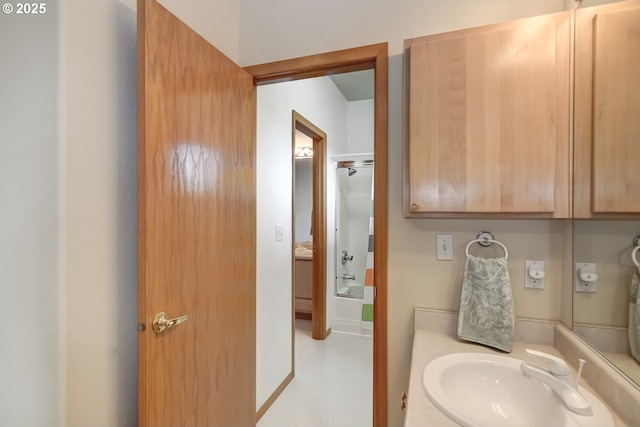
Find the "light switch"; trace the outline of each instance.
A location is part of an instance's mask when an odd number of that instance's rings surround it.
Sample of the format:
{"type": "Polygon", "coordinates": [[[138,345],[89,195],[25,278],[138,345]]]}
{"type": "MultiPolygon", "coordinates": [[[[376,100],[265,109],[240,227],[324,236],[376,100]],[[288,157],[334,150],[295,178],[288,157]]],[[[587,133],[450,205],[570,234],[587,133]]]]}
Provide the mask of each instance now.
{"type": "Polygon", "coordinates": [[[280,241],[284,240],[284,228],[282,224],[276,224],[275,233],[275,239],[276,241],[280,241]]]}
{"type": "Polygon", "coordinates": [[[453,260],[453,235],[437,235],[436,238],[437,249],[436,254],[436,260],[453,260]]]}

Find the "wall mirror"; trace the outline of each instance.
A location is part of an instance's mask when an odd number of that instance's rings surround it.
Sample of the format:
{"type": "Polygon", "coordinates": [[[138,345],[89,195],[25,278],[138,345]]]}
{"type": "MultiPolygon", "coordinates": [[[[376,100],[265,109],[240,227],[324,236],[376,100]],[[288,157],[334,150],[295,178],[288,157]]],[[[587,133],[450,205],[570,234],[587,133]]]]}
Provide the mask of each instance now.
{"type": "Polygon", "coordinates": [[[631,304],[635,298],[631,295],[632,279],[637,268],[632,259],[632,254],[640,233],[640,176],[638,143],[640,139],[640,62],[640,1],[635,0],[577,8],[575,18],[574,185],[574,217],[573,224],[573,256],[572,275],[573,297],[573,330],[640,389],[640,348],[636,352],[638,361],[632,355],[632,348],[640,346],[640,337],[630,333],[634,325],[640,326],[640,317],[630,316],[634,311],[631,304]]]}
{"type": "MultiPolygon", "coordinates": [[[[634,237],[640,233],[640,221],[610,220],[574,220],[573,225],[574,229],[573,248],[574,252],[573,297],[573,331],[586,341],[640,388],[640,361],[635,360],[631,355],[629,331],[630,317],[630,292],[632,277],[636,268],[631,258],[634,237]],[[595,281],[586,285],[581,284],[580,267],[593,267],[595,281]]],[[[640,322],[640,318],[636,318],[635,322],[640,322]]]]}

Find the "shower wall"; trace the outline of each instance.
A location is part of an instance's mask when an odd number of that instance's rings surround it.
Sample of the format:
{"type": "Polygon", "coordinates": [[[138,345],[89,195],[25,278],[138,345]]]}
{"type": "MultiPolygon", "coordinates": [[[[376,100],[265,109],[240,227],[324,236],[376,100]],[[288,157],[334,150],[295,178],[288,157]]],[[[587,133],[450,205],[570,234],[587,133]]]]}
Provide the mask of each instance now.
{"type": "Polygon", "coordinates": [[[367,254],[368,250],[369,220],[371,213],[371,204],[372,166],[353,166],[336,168],[336,275],[336,291],[338,295],[356,296],[354,292],[348,292],[349,287],[355,285],[364,285],[367,254]],[[348,261],[343,264],[342,251],[346,251],[348,255],[348,261]],[[344,275],[356,276],[354,279],[343,279],[344,275]]]}
{"type": "Polygon", "coordinates": [[[346,160],[337,164],[335,180],[336,186],[336,220],[336,284],[334,300],[334,317],[332,323],[332,328],[334,332],[371,336],[373,331],[370,322],[363,322],[363,308],[365,292],[365,274],[367,266],[367,260],[369,237],[369,225],[372,212],[371,194],[373,166],[369,165],[364,166],[361,161],[354,161],[346,160]],[[346,262],[343,262],[344,252],[346,251],[346,262]]]}

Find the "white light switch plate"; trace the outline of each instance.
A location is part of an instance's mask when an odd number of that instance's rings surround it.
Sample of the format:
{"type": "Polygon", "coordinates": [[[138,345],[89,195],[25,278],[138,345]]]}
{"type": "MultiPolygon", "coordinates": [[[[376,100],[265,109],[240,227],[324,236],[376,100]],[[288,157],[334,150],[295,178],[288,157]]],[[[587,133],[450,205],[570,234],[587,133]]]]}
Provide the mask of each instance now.
{"type": "Polygon", "coordinates": [[[436,260],[453,260],[453,239],[452,235],[437,235],[436,238],[437,249],[436,254],[436,260]]]}
{"type": "Polygon", "coordinates": [[[276,224],[275,233],[275,240],[278,241],[282,241],[284,238],[284,228],[282,224],[276,224]]]}

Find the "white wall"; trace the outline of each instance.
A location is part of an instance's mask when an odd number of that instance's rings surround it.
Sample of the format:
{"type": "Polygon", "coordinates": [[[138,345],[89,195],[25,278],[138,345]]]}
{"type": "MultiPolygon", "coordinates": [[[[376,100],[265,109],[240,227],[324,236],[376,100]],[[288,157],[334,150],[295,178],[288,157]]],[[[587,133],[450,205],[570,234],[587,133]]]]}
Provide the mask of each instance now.
{"type": "Polygon", "coordinates": [[[348,114],[347,153],[351,154],[366,153],[373,153],[374,149],[374,101],[371,99],[367,100],[348,101],[348,114]]]}
{"type": "Polygon", "coordinates": [[[507,0],[454,0],[445,2],[436,0],[412,0],[399,3],[382,0],[328,0],[320,2],[281,0],[244,0],[241,7],[240,61],[243,66],[386,41],[389,42],[389,267],[388,335],[389,425],[402,425],[402,413],[396,404],[408,381],[412,335],[413,306],[418,306],[454,310],[458,307],[464,247],[482,229],[490,230],[511,249],[509,266],[513,282],[516,316],[560,320],[560,259],[563,244],[562,221],[409,220],[402,217],[402,49],[404,39],[451,30],[564,10],[564,0],[519,1],[507,0]],[[547,288],[543,291],[525,290],[522,286],[525,259],[543,260],[547,262],[547,288]],[[444,232],[454,234],[454,262],[435,262],[435,235],[444,232]],[[316,30],[310,31],[307,24],[310,20],[321,23],[316,30]],[[291,16],[302,18],[292,21],[291,16]]]}
{"type": "Polygon", "coordinates": [[[593,293],[576,292],[573,297],[574,307],[574,315],[573,319],[576,324],[625,328],[629,327],[629,305],[631,280],[636,269],[631,257],[633,239],[640,231],[640,221],[633,221],[575,220],[574,225],[574,256],[575,262],[585,263],[595,263],[598,275],[597,292],[593,293]]]}
{"type": "Polygon", "coordinates": [[[449,0],[445,2],[437,0],[406,0],[401,3],[384,0],[354,0],[346,2],[339,0],[311,1],[281,0],[242,0],[240,12],[240,65],[250,65],[381,42],[390,42],[390,55],[401,54],[403,39],[524,17],[560,11],[564,8],[563,0],[510,1],[506,0],[449,0]],[[319,23],[318,27],[312,29],[308,26],[310,21],[319,23]]]}
{"type": "MultiPolygon", "coordinates": [[[[39,323],[40,333],[24,322],[18,331],[29,338],[30,346],[51,346],[40,334],[56,338],[54,323],[59,312],[61,358],[56,364],[61,377],[57,399],[49,396],[51,387],[58,387],[47,368],[56,363],[55,352],[38,353],[38,357],[48,356],[46,362],[36,370],[29,364],[16,372],[24,380],[37,375],[39,388],[27,397],[23,395],[4,401],[16,408],[29,407],[20,416],[40,417],[39,425],[56,425],[50,418],[50,406],[60,406],[59,426],[137,426],[137,113],[136,0],[60,0],[58,51],[59,55],[59,146],[55,147],[55,134],[45,139],[33,139],[32,151],[40,153],[32,173],[42,193],[55,199],[42,207],[39,217],[23,215],[14,221],[14,228],[25,227],[42,232],[29,254],[20,251],[16,264],[34,263],[43,269],[22,289],[34,298],[18,306],[25,317],[39,323]],[[59,253],[51,248],[51,233],[56,233],[55,223],[44,229],[35,223],[55,209],[55,200],[59,205],[59,253]],[[55,295],[56,266],[59,271],[60,291],[55,295]],[[58,157],[59,182],[55,178],[56,152],[58,157]],[[39,415],[35,403],[42,407],[39,415]]],[[[181,2],[162,0],[165,5],[230,57],[238,59],[238,3],[230,0],[181,2]]],[[[17,190],[28,194],[33,185],[29,180],[16,181],[17,190]]],[[[36,76],[55,75],[55,66],[38,69],[36,76]]],[[[43,90],[37,107],[47,107],[50,96],[43,90]]],[[[33,113],[19,110],[19,117],[26,123],[33,113]]],[[[41,129],[39,125],[22,131],[34,133],[41,129]]],[[[10,425],[28,425],[22,420],[10,425]]],[[[32,211],[40,206],[31,204],[32,211]]]]}
{"type": "MultiPolygon", "coordinates": [[[[347,131],[347,102],[328,77],[262,86],[258,87],[257,164],[257,243],[257,408],[261,406],[292,370],[291,350],[292,328],[291,320],[292,258],[292,165],[291,158],[292,110],[296,111],[327,134],[327,157],[344,149],[347,131]],[[284,241],[275,241],[275,224],[284,224],[285,236],[284,241]]],[[[332,221],[327,222],[327,251],[335,251],[332,221]]],[[[330,298],[332,291],[333,275],[327,278],[327,311],[331,314],[330,298]]],[[[330,211],[333,203],[332,181],[327,184],[327,204],[330,211]]],[[[327,258],[327,269],[332,272],[335,267],[334,259],[327,258]]],[[[332,175],[327,168],[327,176],[332,175]]]]}
{"type": "MultiPolygon", "coordinates": [[[[346,169],[341,169],[336,172],[342,176],[342,189],[341,196],[342,218],[346,219],[345,226],[339,227],[338,235],[346,242],[338,247],[338,254],[343,249],[347,249],[350,255],[355,255],[353,261],[344,266],[338,264],[338,280],[340,284],[341,273],[355,274],[357,283],[364,284],[364,278],[368,248],[369,217],[371,206],[371,187],[372,171],[370,167],[358,168],[358,172],[350,177],[346,177],[346,169]]],[[[369,100],[348,101],[348,121],[346,154],[374,153],[374,100],[369,100]]]]}
{"type": "MultiPolygon", "coordinates": [[[[356,284],[364,285],[369,238],[369,228],[371,209],[372,167],[358,167],[356,175],[348,176],[346,168],[337,169],[336,221],[338,258],[337,279],[339,287],[349,284],[356,284]],[[342,250],[346,250],[353,259],[342,266],[340,255],[342,250]],[[356,276],[355,281],[342,279],[342,274],[352,274],[356,276]]],[[[360,320],[360,314],[354,320],[360,320]]]]}
{"type": "Polygon", "coordinates": [[[1,14],[0,19],[0,168],[0,290],[0,315],[3,320],[0,330],[0,379],[0,426],[44,426],[57,424],[59,403],[59,337],[58,222],[58,130],[56,109],[58,100],[57,81],[57,23],[58,13],[55,3],[48,3],[48,10],[42,15],[1,14]]]}
{"type": "Polygon", "coordinates": [[[136,422],[137,378],[136,316],[137,258],[136,163],[137,159],[136,106],[136,24],[135,3],[103,0],[91,2],[68,0],[61,3],[60,50],[61,70],[60,88],[61,92],[61,181],[59,191],[62,208],[61,235],[65,354],[64,371],[66,410],[62,423],[71,426],[94,425],[131,425],[136,422]]]}

